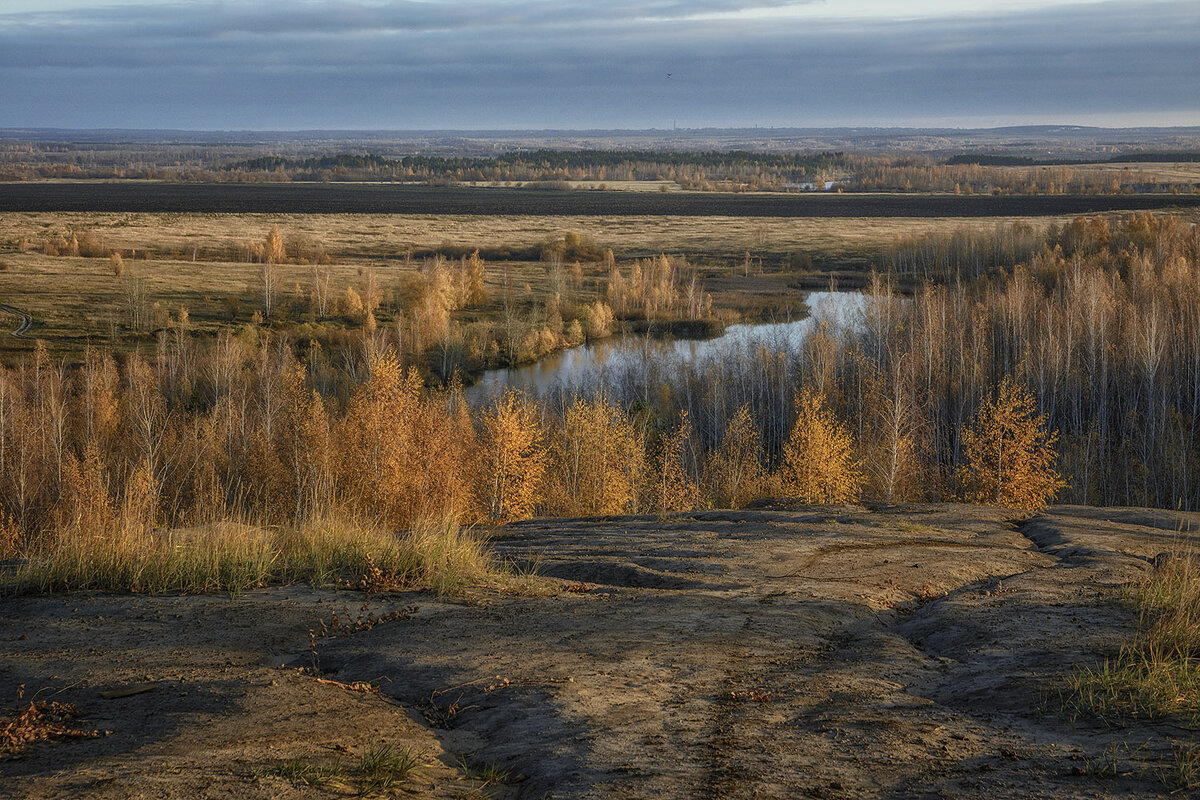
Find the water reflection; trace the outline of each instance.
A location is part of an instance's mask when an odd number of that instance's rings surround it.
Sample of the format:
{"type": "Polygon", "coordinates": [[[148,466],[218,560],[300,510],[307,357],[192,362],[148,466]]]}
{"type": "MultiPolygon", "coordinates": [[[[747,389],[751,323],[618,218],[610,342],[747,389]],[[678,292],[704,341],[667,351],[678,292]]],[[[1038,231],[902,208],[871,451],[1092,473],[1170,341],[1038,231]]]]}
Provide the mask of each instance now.
{"type": "Polygon", "coordinates": [[[831,327],[856,329],[861,325],[867,297],[859,293],[813,292],[805,299],[810,314],[802,319],[786,323],[742,324],[729,326],[721,336],[705,340],[667,340],[644,336],[621,336],[551,354],[532,364],[512,368],[489,370],[466,392],[469,402],[481,403],[511,387],[538,396],[553,388],[604,382],[606,375],[628,375],[650,370],[660,370],[676,364],[702,361],[739,351],[762,347],[772,352],[791,353],[797,351],[806,336],[821,322],[827,322],[831,327]]]}

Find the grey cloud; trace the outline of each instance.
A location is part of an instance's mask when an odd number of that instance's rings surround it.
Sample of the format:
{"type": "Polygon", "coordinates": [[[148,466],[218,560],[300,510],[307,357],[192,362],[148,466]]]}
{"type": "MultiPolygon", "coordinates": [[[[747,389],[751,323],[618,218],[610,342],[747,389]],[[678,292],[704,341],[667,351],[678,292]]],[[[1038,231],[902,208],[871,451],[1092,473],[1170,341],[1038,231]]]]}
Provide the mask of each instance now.
{"type": "Polygon", "coordinates": [[[696,10],[728,10],[749,5],[731,0],[696,3],[662,1],[605,5],[531,2],[472,6],[474,13],[421,3],[394,4],[385,10],[350,4],[307,5],[300,15],[197,5],[166,12],[106,10],[57,27],[41,24],[0,25],[0,125],[192,127],[614,127],[670,124],[816,123],[1004,114],[1008,116],[1132,112],[1200,111],[1199,4],[1118,2],[978,19],[939,19],[905,23],[825,23],[695,19],[696,10]]]}
{"type": "Polygon", "coordinates": [[[401,0],[383,5],[342,2],[276,2],[256,5],[197,3],[107,6],[71,12],[46,12],[0,15],[0,21],[29,31],[77,29],[98,33],[124,31],[135,25],[142,34],[186,38],[210,38],[239,33],[268,36],[291,33],[414,32],[500,28],[543,28],[578,25],[601,21],[679,20],[710,13],[804,5],[817,0],[619,0],[612,2],[553,2],[549,0],[520,0],[516,2],[432,3],[401,0]]]}

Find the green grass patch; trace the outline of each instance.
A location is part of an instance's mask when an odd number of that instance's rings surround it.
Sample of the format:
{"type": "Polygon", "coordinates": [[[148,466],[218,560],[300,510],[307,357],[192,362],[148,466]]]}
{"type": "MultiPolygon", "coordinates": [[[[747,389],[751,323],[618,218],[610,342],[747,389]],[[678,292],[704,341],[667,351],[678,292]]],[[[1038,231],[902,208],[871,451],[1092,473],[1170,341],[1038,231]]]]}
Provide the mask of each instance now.
{"type": "Polygon", "coordinates": [[[361,794],[369,794],[391,788],[407,779],[410,775],[424,764],[424,756],[411,748],[397,749],[387,743],[378,743],[368,747],[360,757],[358,768],[359,788],[361,794]]]}
{"type": "Polygon", "coordinates": [[[1083,667],[1068,679],[1067,706],[1077,712],[1115,723],[1125,718],[1160,718],[1179,715],[1200,722],[1200,566],[1194,554],[1179,551],[1160,561],[1152,572],[1127,588],[1125,598],[1139,613],[1138,629],[1133,641],[1124,647],[1117,656],[1094,666],[1083,667]]]}
{"type": "Polygon", "coordinates": [[[505,784],[513,782],[513,776],[509,771],[502,768],[494,762],[482,762],[473,764],[465,759],[460,759],[458,766],[459,771],[467,778],[481,783],[483,788],[499,784],[505,784]]]}
{"type": "Polygon", "coordinates": [[[318,787],[345,782],[347,778],[347,772],[343,765],[333,762],[327,762],[298,758],[282,761],[265,774],[278,776],[295,783],[318,787]]]}
{"type": "Polygon", "coordinates": [[[376,742],[367,746],[355,764],[345,764],[335,761],[304,758],[289,759],[278,763],[261,774],[279,777],[297,784],[316,787],[329,786],[344,786],[354,788],[360,796],[374,795],[401,785],[414,773],[427,763],[426,755],[410,747],[398,748],[386,742],[376,742]]]}
{"type": "MultiPolygon", "coordinates": [[[[1200,724],[1200,563],[1194,553],[1179,551],[1160,561],[1144,578],[1128,587],[1124,599],[1139,611],[1138,629],[1133,641],[1123,647],[1117,656],[1092,666],[1084,666],[1068,677],[1063,703],[1068,711],[1119,726],[1131,719],[1170,720],[1189,728],[1200,724]]],[[[1200,750],[1188,743],[1176,744],[1167,760],[1168,766],[1158,773],[1159,780],[1173,792],[1187,791],[1200,786],[1200,750]]]]}

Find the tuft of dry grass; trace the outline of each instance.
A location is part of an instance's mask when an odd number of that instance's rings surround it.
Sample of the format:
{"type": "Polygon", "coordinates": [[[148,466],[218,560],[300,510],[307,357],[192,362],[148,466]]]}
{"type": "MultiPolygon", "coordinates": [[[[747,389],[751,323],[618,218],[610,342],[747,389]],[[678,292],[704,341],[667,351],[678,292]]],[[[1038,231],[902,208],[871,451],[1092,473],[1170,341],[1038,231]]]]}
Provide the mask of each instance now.
{"type": "Polygon", "coordinates": [[[1200,562],[1194,553],[1179,551],[1161,560],[1152,571],[1128,589],[1127,598],[1140,612],[1137,636],[1117,656],[1095,666],[1085,667],[1069,678],[1067,705],[1072,710],[1112,722],[1128,717],[1159,718],[1180,715],[1200,722],[1200,562]]]}
{"type": "Polygon", "coordinates": [[[482,536],[451,521],[428,521],[396,534],[369,523],[329,518],[290,528],[275,529],[229,521],[183,529],[152,529],[124,524],[111,531],[91,536],[60,536],[33,552],[0,585],[0,592],[30,593],[85,589],[139,592],[222,592],[235,594],[272,583],[359,584],[373,576],[386,575],[390,588],[458,594],[472,587],[503,587],[508,573],[492,559],[482,536]]]}

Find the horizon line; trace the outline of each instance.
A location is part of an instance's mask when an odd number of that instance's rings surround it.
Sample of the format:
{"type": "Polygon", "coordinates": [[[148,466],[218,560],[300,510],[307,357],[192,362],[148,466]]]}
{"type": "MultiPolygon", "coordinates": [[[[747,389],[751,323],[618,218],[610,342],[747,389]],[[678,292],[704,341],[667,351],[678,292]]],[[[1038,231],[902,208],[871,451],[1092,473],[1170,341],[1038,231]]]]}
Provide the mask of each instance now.
{"type": "Polygon", "coordinates": [[[609,134],[634,133],[682,133],[686,132],[811,131],[845,132],[868,131],[941,131],[964,132],[1026,130],[1101,131],[1200,131],[1200,125],[1127,125],[1117,126],[1085,125],[1067,122],[1055,123],[1030,123],[986,126],[847,124],[802,126],[790,125],[736,125],[730,126],[601,128],[529,127],[514,127],[456,128],[450,127],[404,128],[199,128],[173,127],[79,127],[22,125],[0,126],[0,133],[74,132],[87,133],[195,133],[218,134],[311,134],[396,133],[413,134],[448,133],[471,134],[540,133],[605,133],[609,134]]]}

